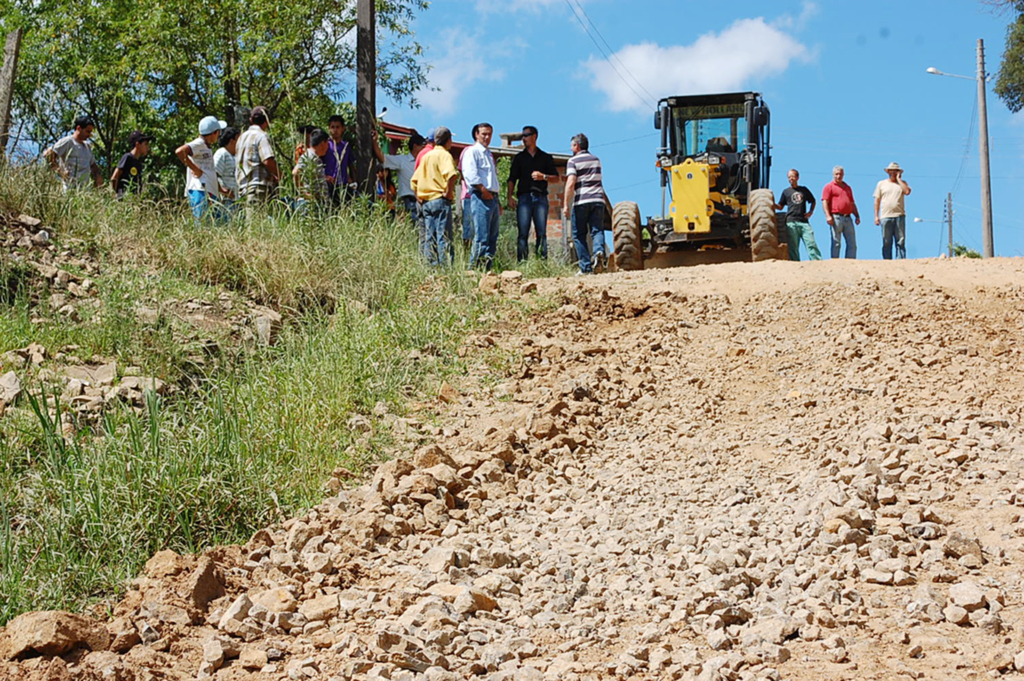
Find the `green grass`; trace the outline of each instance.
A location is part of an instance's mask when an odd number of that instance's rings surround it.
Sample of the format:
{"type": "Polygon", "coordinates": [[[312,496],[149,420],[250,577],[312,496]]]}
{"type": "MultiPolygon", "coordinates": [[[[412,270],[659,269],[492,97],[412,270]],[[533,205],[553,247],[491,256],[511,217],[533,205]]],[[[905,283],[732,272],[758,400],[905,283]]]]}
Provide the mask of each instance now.
{"type": "MultiPolygon", "coordinates": [[[[32,282],[31,273],[5,257],[0,263],[0,353],[38,342],[50,352],[44,369],[62,364],[51,357],[61,349],[87,362],[93,356],[117,359],[119,367],[134,366],[179,388],[165,398],[149,394],[144,409],[109,404],[99,421],[83,421],[60,400],[61,382],[30,371],[19,371],[27,391],[0,421],[0,625],[27,609],[78,609],[116,595],[152,553],[165,547],[187,553],[215,544],[243,541],[256,529],[318,503],[331,471],[339,465],[356,471],[380,457],[390,435],[377,418],[369,439],[350,432],[347,422],[353,413],[370,414],[379,401],[400,415],[410,394],[430,395],[441,379],[465,370],[454,352],[465,336],[498,308],[517,315],[517,305],[477,297],[474,279],[456,271],[434,272],[418,259],[413,229],[365,205],[325,219],[266,217],[249,224],[198,228],[179,202],[116,202],[98,194],[64,195],[46,175],[30,169],[0,168],[0,206],[40,217],[53,233],[57,250],[90,255],[101,267],[95,276],[100,307],[81,306],[80,322],[67,322],[47,305],[53,292],[32,282]],[[245,310],[244,299],[278,307],[287,319],[279,341],[272,347],[240,346],[227,329],[199,333],[173,313],[186,300],[218,301],[226,291],[229,305],[245,310]],[[145,324],[134,311],[140,303],[169,310],[157,324],[145,324]]],[[[524,269],[528,277],[566,272],[557,262],[531,260],[524,269]]],[[[504,226],[498,265],[514,263],[514,230],[504,226]]]]}

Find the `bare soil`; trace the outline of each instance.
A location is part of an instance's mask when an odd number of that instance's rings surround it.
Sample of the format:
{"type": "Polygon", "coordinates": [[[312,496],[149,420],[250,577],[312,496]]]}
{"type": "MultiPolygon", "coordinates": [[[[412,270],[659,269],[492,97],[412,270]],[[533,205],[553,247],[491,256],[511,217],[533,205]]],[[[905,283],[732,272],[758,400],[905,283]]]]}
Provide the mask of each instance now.
{"type": "MultiPolygon", "coordinates": [[[[371,481],[330,498],[306,516],[260,532],[245,546],[214,549],[201,558],[158,554],[107,623],[111,651],[72,650],[56,658],[25,649],[0,662],[2,679],[487,679],[949,679],[1016,678],[1024,668],[1024,546],[1021,407],[1024,382],[1021,367],[1024,262],[960,260],[728,264],[540,281],[538,294],[556,297],[556,308],[516,328],[496,326],[467,346],[470,357],[506,357],[505,364],[481,361],[462,385],[442,391],[440,436],[403,459],[382,465],[371,481]]],[[[20,631],[17,619],[0,636],[1,653],[20,631]]]]}

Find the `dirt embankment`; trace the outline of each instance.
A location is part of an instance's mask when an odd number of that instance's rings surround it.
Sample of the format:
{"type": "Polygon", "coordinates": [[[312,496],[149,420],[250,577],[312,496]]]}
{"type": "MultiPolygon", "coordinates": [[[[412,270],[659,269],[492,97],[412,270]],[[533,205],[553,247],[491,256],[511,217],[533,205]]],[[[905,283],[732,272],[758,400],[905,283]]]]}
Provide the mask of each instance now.
{"type": "Polygon", "coordinates": [[[0,678],[21,679],[560,679],[979,679],[1024,671],[1024,542],[1021,426],[1023,262],[946,261],[735,264],[541,282],[541,292],[561,296],[561,306],[521,328],[496,328],[479,342],[521,357],[508,376],[471,375],[458,395],[449,390],[442,434],[435,443],[380,467],[370,483],[327,500],[306,516],[257,533],[247,545],[213,550],[201,558],[156,555],[108,623],[58,615],[29,615],[0,632],[0,678]]]}

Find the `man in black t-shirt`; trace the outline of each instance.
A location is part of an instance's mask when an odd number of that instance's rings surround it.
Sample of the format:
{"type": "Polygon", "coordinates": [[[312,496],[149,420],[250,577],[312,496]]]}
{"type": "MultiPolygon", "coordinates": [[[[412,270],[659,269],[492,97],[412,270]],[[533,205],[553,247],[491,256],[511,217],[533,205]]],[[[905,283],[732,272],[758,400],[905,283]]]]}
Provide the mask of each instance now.
{"type": "Polygon", "coordinates": [[[122,156],[111,178],[111,185],[118,198],[122,198],[126,192],[130,190],[136,193],[141,192],[142,182],[142,172],[143,168],[142,159],[150,152],[150,142],[154,137],[135,130],[128,136],[128,144],[130,151],[122,156]]]}
{"type": "Polygon", "coordinates": [[[775,205],[776,210],[786,209],[786,220],[788,243],[789,259],[793,261],[800,261],[800,241],[803,240],[807,248],[810,260],[821,260],[821,255],[815,240],[813,230],[809,224],[809,219],[813,213],[816,206],[816,201],[812,192],[804,186],[799,185],[799,172],[795,169],[791,169],[787,174],[790,186],[783,191],[780,198],[780,203],[775,205]],[[811,205],[808,211],[807,204],[811,205]]]}
{"type": "Polygon", "coordinates": [[[537,148],[537,128],[533,126],[523,126],[522,138],[525,149],[513,158],[507,186],[507,203],[510,208],[516,211],[518,230],[517,261],[527,261],[529,253],[528,242],[532,222],[536,237],[536,252],[539,258],[547,258],[546,231],[549,206],[548,197],[548,182],[558,181],[558,173],[551,155],[537,148]],[[512,191],[518,185],[515,199],[512,191]]]}

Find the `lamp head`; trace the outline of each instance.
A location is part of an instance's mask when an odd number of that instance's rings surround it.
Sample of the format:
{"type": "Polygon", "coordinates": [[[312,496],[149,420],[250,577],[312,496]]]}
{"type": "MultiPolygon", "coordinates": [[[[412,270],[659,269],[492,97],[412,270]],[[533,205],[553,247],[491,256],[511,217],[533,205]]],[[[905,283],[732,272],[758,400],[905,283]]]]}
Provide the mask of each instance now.
{"type": "Polygon", "coordinates": [[[922,221],[924,220],[919,217],[916,217],[912,220],[916,223],[924,222],[922,221]]]}
{"type": "Polygon", "coordinates": [[[941,71],[934,67],[928,67],[926,70],[927,73],[935,75],[943,75],[941,71]]]}

